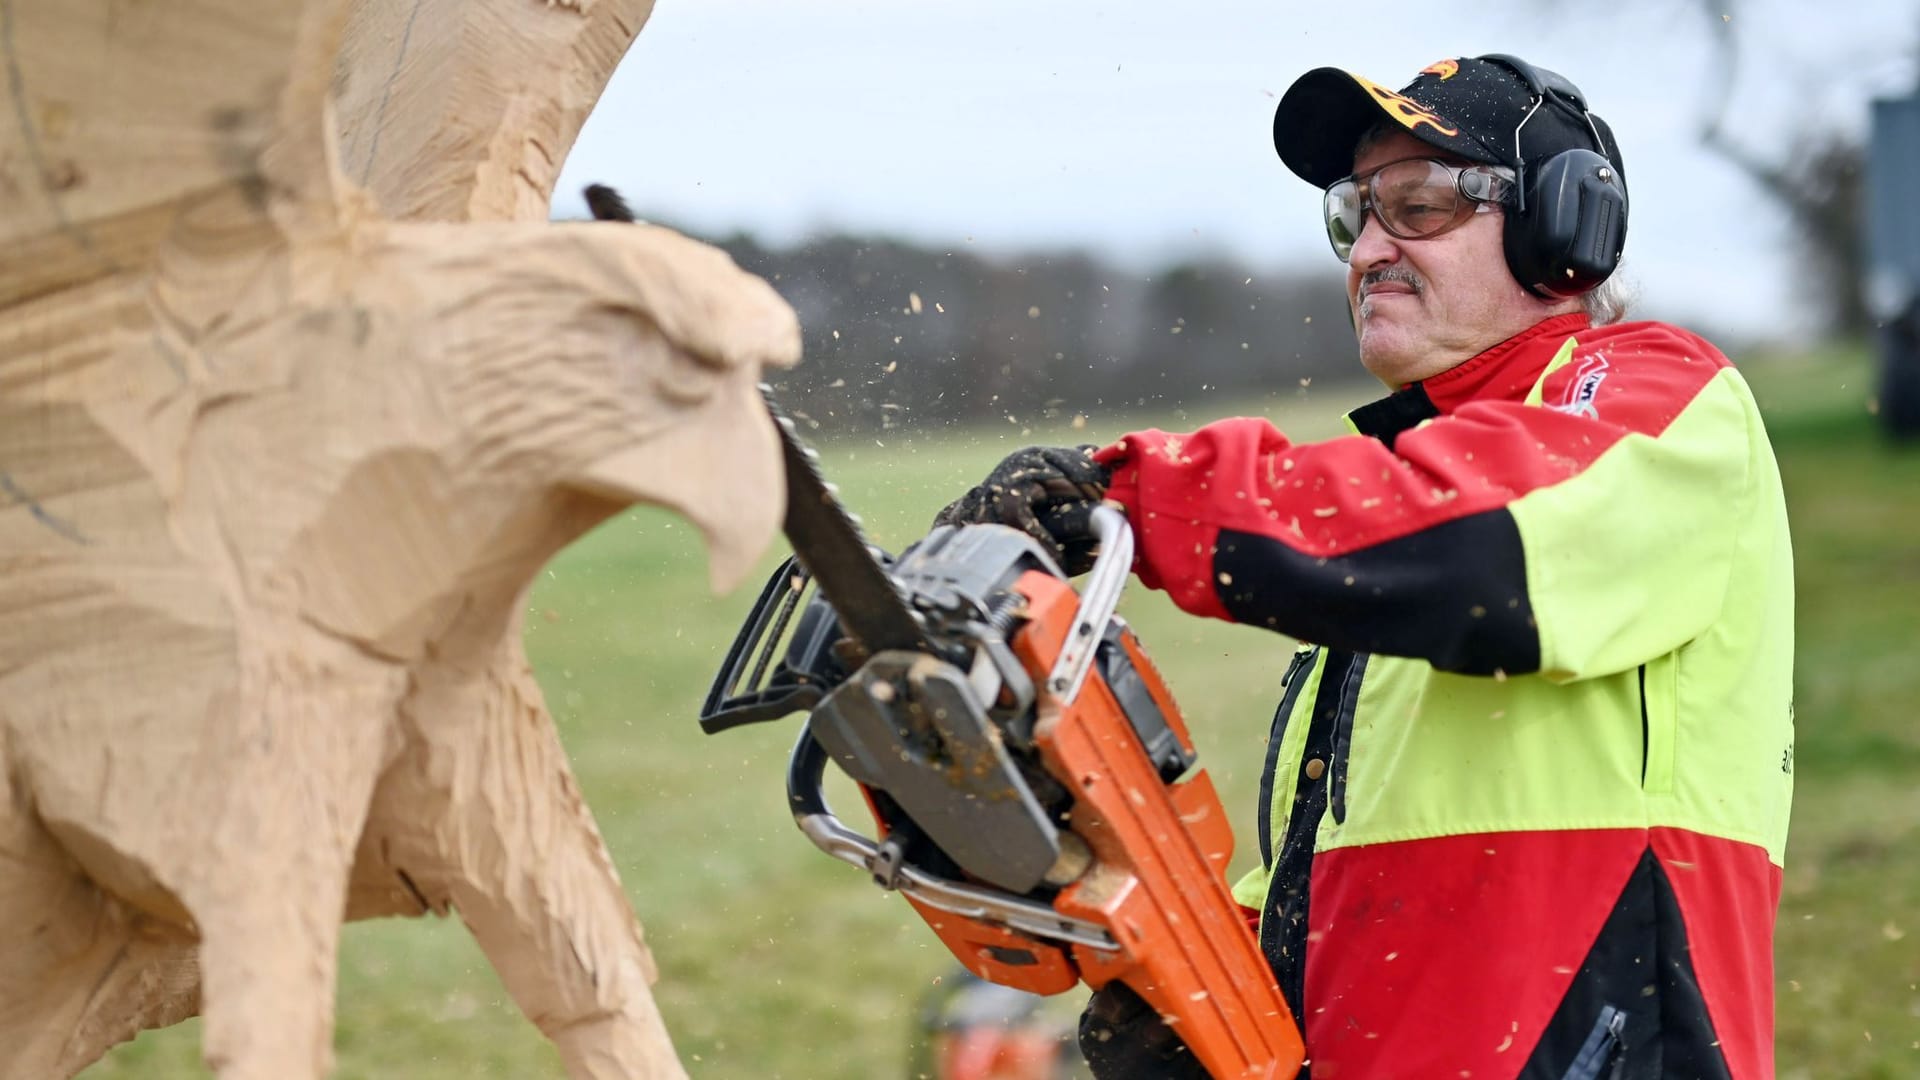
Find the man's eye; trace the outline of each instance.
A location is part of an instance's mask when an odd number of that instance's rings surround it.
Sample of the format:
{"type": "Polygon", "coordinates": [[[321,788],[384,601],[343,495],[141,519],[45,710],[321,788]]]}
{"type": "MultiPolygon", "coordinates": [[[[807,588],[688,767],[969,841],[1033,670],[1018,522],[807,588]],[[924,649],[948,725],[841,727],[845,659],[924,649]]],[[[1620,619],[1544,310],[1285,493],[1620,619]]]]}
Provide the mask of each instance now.
{"type": "Polygon", "coordinates": [[[1403,227],[1419,230],[1438,227],[1444,224],[1450,216],[1450,210],[1436,203],[1413,201],[1403,204],[1399,216],[1403,227]]]}

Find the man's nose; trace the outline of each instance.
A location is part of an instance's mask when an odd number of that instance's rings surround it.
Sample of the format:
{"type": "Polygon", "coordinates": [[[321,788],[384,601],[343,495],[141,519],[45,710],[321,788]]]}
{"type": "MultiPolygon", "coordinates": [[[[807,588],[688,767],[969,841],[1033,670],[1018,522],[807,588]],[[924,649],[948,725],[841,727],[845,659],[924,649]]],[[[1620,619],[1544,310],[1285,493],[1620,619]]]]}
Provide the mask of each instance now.
{"type": "Polygon", "coordinates": [[[1370,207],[1364,215],[1361,229],[1349,254],[1349,265],[1357,271],[1362,272],[1398,261],[1400,250],[1396,241],[1380,224],[1376,213],[1370,207]]]}

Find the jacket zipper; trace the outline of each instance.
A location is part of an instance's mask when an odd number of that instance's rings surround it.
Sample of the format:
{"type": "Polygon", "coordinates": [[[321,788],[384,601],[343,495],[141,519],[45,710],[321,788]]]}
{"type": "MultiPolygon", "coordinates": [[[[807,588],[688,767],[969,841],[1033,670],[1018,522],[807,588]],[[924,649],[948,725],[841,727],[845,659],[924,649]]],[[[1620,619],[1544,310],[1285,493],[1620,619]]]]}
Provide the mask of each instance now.
{"type": "Polygon", "coordinates": [[[1346,778],[1359,690],[1371,654],[1366,653],[1356,653],[1342,681],[1331,739],[1331,751],[1329,764],[1329,811],[1337,824],[1344,824],[1346,813],[1346,778]]]}
{"type": "Polygon", "coordinates": [[[1676,672],[1674,654],[1669,654],[1641,666],[1639,675],[1643,746],[1642,790],[1651,795],[1664,795],[1672,793],[1674,768],[1676,672]]]}
{"type": "Polygon", "coordinates": [[[1641,782],[1644,789],[1647,778],[1650,749],[1650,723],[1646,692],[1646,664],[1641,664],[1638,669],[1638,683],[1642,744],[1642,763],[1641,782]]]}
{"type": "Polygon", "coordinates": [[[1281,682],[1284,692],[1272,722],[1256,808],[1258,813],[1257,834],[1263,869],[1271,871],[1274,854],[1272,847],[1272,794],[1280,747],[1307,671],[1320,652],[1318,645],[1295,651],[1281,682]]]}
{"type": "MultiPolygon", "coordinates": [[[[1302,757],[1292,765],[1286,790],[1273,792],[1271,797],[1292,799],[1285,836],[1273,853],[1270,879],[1260,925],[1260,944],[1291,1010],[1302,1015],[1310,901],[1308,894],[1318,828],[1327,810],[1332,752],[1332,731],[1346,693],[1348,673],[1361,659],[1354,653],[1326,650],[1309,715],[1302,757]]],[[[1265,815],[1270,822],[1274,815],[1270,804],[1265,815]]]]}
{"type": "Polygon", "coordinates": [[[1625,1066],[1624,1041],[1624,1029],[1628,1014],[1610,1005],[1603,1005],[1592,1030],[1564,1075],[1562,1080],[1618,1080],[1625,1066]]]}

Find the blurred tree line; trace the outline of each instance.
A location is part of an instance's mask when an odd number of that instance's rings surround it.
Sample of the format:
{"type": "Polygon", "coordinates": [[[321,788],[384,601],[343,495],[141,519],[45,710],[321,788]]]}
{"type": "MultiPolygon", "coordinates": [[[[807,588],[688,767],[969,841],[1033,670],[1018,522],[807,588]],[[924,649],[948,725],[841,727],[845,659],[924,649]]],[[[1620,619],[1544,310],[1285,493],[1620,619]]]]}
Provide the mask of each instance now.
{"type": "MultiPolygon", "coordinates": [[[[1865,132],[1856,125],[1838,122],[1819,111],[1828,74],[1773,44],[1745,39],[1747,0],[1659,0],[1660,10],[1691,10],[1705,28],[1710,51],[1698,68],[1675,79],[1680,86],[1696,75],[1704,98],[1695,108],[1699,144],[1744,175],[1759,196],[1784,213],[1789,231],[1787,239],[1802,263],[1795,279],[1814,318],[1827,333],[1854,338],[1870,333],[1876,323],[1867,305],[1864,219],[1865,132]],[[1767,78],[1792,83],[1802,111],[1753,125],[1739,92],[1744,71],[1757,66],[1767,78]]],[[[1915,42],[1862,42],[1854,59],[1863,63],[1914,52],[1915,42]]],[[[1553,16],[1587,5],[1577,0],[1549,0],[1525,5],[1553,16]]],[[[1631,182],[1632,154],[1625,164],[1631,182]]]]}
{"type": "MultiPolygon", "coordinates": [[[[1829,124],[1811,112],[1796,117],[1771,153],[1743,141],[1738,131],[1736,90],[1744,62],[1757,60],[1775,74],[1782,69],[1778,59],[1745,51],[1733,27],[1735,0],[1694,0],[1693,8],[1705,21],[1713,48],[1707,83],[1710,98],[1699,120],[1700,144],[1742,172],[1762,196],[1785,212],[1806,271],[1797,276],[1813,311],[1829,332],[1851,337],[1867,334],[1874,322],[1866,301],[1865,235],[1862,220],[1866,147],[1864,131],[1829,124]]],[[[1813,100],[1814,79],[1807,77],[1806,99],[1813,100]]]]}
{"type": "Polygon", "coordinates": [[[804,362],[772,380],[784,406],[810,424],[837,430],[880,430],[901,427],[1032,419],[1184,404],[1205,396],[1270,393],[1300,385],[1302,380],[1362,379],[1338,271],[1288,275],[1267,274],[1226,258],[1194,259],[1146,273],[1068,251],[994,257],[896,240],[834,233],[785,248],[764,246],[747,234],[712,239],[744,268],[767,279],[797,311],[804,331],[804,362]]]}

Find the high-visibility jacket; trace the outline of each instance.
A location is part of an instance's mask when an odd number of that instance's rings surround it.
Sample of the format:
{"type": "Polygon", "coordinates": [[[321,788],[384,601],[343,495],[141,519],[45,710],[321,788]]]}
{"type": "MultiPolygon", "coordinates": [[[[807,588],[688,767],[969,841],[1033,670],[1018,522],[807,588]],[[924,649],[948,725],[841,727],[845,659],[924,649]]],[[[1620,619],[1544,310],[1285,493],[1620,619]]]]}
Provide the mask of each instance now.
{"type": "Polygon", "coordinates": [[[1792,783],[1792,565],[1776,462],[1746,383],[1712,345],[1676,327],[1648,322],[1597,327],[1572,314],[1550,319],[1448,371],[1350,413],[1355,435],[1295,446],[1264,419],[1230,419],[1189,434],[1137,432],[1100,452],[1137,534],[1137,575],[1188,610],[1298,637],[1268,746],[1258,838],[1262,864],[1235,888],[1243,903],[1261,909],[1260,942],[1303,1026],[1314,1080],[1398,1078],[1772,1077],[1772,939],[1792,783]]]}

